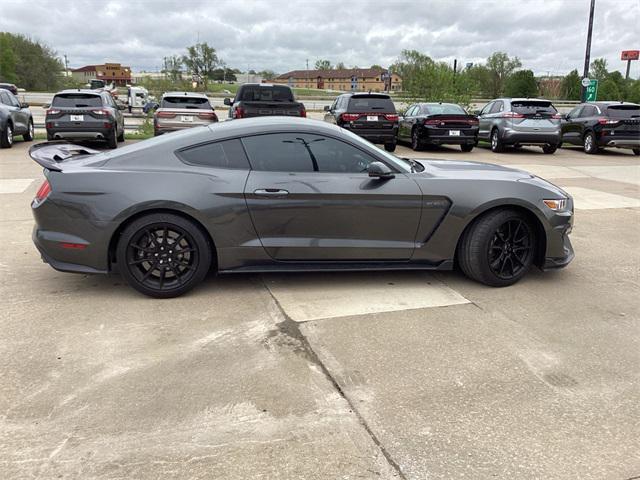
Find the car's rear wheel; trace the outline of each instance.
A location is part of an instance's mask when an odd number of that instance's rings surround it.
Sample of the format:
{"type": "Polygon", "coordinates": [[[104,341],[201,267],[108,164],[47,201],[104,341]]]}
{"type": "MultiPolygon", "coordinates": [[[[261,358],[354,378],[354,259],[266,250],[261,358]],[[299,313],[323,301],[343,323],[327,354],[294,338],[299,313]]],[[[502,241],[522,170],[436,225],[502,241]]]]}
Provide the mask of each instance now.
{"type": "Polygon", "coordinates": [[[117,129],[118,128],[114,127],[113,131],[108,134],[107,139],[108,148],[113,149],[117,148],[117,129]]]}
{"type": "Polygon", "coordinates": [[[7,123],[6,127],[4,131],[0,137],[0,147],[3,148],[9,148],[12,146],[13,142],[13,128],[11,123],[7,123]]]}
{"type": "Polygon", "coordinates": [[[396,143],[394,142],[392,143],[386,143],[384,146],[385,150],[389,152],[394,152],[396,148],[396,143]]]}
{"type": "Polygon", "coordinates": [[[599,152],[599,148],[597,144],[595,136],[593,132],[588,132],[584,137],[583,141],[584,151],[588,154],[595,154],[599,152]]]}
{"type": "Polygon", "coordinates": [[[542,146],[542,149],[545,154],[554,154],[558,147],[555,145],[548,145],[550,144],[542,146]]]}
{"type": "Polygon", "coordinates": [[[411,142],[411,146],[412,150],[417,151],[418,151],[422,150],[423,146],[423,145],[419,137],[417,128],[412,129],[411,142]]]}
{"type": "Polygon", "coordinates": [[[460,146],[462,152],[470,152],[473,150],[474,146],[473,144],[464,144],[460,146]]]}
{"type": "Polygon", "coordinates": [[[504,146],[499,136],[499,132],[497,128],[494,128],[491,133],[490,140],[491,146],[491,150],[496,153],[500,153],[504,150],[504,146]]]}
{"type": "Polygon", "coordinates": [[[30,118],[27,131],[28,132],[23,135],[23,140],[28,142],[33,141],[34,137],[34,126],[32,118],[31,120],[30,118]]]}
{"type": "Polygon", "coordinates": [[[159,213],[149,215],[136,220],[126,227],[119,238],[117,249],[117,259],[120,272],[131,286],[144,294],[158,298],[169,298],[178,296],[190,290],[203,280],[210,269],[212,256],[211,247],[204,233],[192,222],[182,217],[173,214],[159,213]]]}
{"type": "Polygon", "coordinates": [[[459,246],[458,257],[458,263],[465,274],[470,278],[490,286],[501,287],[514,284],[526,274],[533,262],[535,251],[535,232],[526,217],[517,211],[509,209],[501,209],[490,212],[474,221],[464,234],[459,246]]]}

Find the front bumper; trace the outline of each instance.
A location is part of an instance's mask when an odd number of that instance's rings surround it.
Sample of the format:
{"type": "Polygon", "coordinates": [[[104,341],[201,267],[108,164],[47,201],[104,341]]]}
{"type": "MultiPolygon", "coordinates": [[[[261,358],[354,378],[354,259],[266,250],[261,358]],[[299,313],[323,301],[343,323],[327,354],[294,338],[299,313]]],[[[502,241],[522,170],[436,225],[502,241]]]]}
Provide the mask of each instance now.
{"type": "Polygon", "coordinates": [[[561,135],[560,131],[548,132],[524,132],[508,128],[503,131],[502,137],[502,141],[507,144],[530,145],[558,145],[561,141],[561,135]]]}

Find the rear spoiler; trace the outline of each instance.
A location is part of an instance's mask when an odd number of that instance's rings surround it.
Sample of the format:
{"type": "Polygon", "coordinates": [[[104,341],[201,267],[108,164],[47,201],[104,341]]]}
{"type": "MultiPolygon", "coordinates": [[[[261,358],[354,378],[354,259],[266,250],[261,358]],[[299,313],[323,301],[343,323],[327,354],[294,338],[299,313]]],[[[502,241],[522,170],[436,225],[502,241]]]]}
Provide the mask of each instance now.
{"type": "Polygon", "coordinates": [[[63,170],[57,164],[73,157],[85,155],[92,155],[100,152],[100,151],[73,144],[62,141],[53,141],[34,145],[29,150],[30,157],[40,165],[46,169],[59,172],[63,170]]]}

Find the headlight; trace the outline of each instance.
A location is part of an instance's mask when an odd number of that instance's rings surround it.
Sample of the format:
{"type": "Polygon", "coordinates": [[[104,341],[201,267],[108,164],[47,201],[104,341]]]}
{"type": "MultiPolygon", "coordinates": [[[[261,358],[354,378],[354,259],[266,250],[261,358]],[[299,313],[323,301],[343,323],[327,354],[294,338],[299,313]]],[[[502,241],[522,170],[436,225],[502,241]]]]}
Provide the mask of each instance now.
{"type": "Polygon", "coordinates": [[[544,204],[549,208],[554,211],[561,211],[566,209],[567,204],[567,200],[568,199],[565,198],[561,199],[551,199],[543,200],[544,204]]]}

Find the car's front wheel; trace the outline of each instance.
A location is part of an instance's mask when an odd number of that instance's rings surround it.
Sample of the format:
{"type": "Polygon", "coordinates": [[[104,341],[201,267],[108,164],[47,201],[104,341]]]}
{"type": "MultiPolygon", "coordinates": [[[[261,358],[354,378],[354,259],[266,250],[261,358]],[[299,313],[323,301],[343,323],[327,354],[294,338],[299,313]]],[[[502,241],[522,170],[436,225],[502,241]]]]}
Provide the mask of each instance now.
{"type": "Polygon", "coordinates": [[[118,135],[117,140],[119,142],[124,142],[125,140],[125,133],[124,124],[121,133],[118,135]]]}
{"type": "Polygon", "coordinates": [[[116,255],[119,271],[131,286],[144,294],[158,298],[169,298],[178,296],[190,290],[203,280],[211,267],[212,257],[211,247],[205,234],[192,222],[180,216],[166,213],[158,213],[145,216],[134,221],[126,227],[119,238],[116,255]]]}
{"type": "Polygon", "coordinates": [[[23,140],[28,142],[33,141],[35,135],[34,134],[34,126],[32,118],[31,120],[30,118],[27,131],[28,132],[23,135],[23,140]]]}
{"type": "Polygon", "coordinates": [[[458,256],[458,263],[465,274],[470,278],[490,286],[501,287],[514,284],[526,274],[533,262],[535,251],[535,234],[533,228],[524,215],[515,210],[509,209],[501,209],[492,211],[480,217],[465,231],[459,245],[458,256]]]}
{"type": "Polygon", "coordinates": [[[386,143],[384,146],[385,150],[389,152],[394,152],[396,148],[396,143],[394,142],[392,143],[386,143]]]}
{"type": "Polygon", "coordinates": [[[8,122],[4,131],[0,136],[0,148],[9,148],[12,146],[13,142],[13,128],[11,124],[9,123],[8,122]]]}
{"type": "Polygon", "coordinates": [[[640,148],[636,148],[632,149],[634,155],[639,156],[640,156],[640,148]]]}

